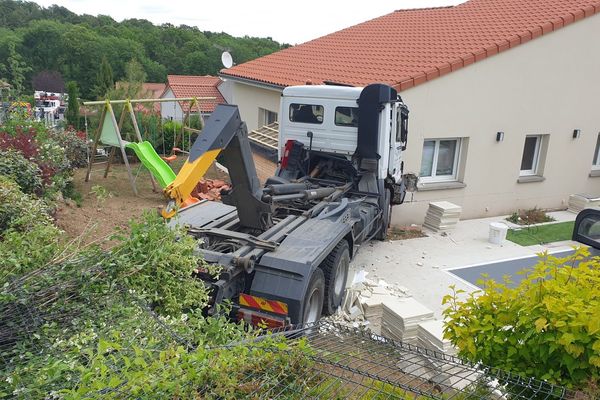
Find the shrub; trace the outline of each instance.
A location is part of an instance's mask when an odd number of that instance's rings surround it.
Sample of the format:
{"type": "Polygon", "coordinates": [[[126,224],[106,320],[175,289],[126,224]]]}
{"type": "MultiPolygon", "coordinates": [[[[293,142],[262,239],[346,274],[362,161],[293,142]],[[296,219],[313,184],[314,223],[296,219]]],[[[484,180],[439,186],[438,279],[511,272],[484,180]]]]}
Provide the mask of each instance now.
{"type": "Polygon", "coordinates": [[[168,153],[170,153],[173,147],[181,147],[182,133],[182,124],[177,121],[167,121],[162,123],[162,142],[164,142],[165,150],[168,153]],[[174,144],[175,137],[178,136],[179,138],[178,142],[174,144]]]}
{"type": "Polygon", "coordinates": [[[515,224],[524,225],[528,225],[554,221],[554,218],[549,216],[542,210],[536,207],[526,210],[518,210],[510,215],[506,220],[515,224]]]}
{"type": "Polygon", "coordinates": [[[29,194],[40,193],[42,186],[41,172],[38,166],[34,163],[26,159],[21,153],[11,149],[12,150],[0,150],[0,174],[11,178],[19,187],[22,192],[29,194]]]}
{"type": "Polygon", "coordinates": [[[146,299],[153,304],[160,313],[171,315],[176,315],[192,308],[200,308],[205,306],[208,300],[208,294],[202,282],[196,279],[191,279],[194,271],[202,262],[201,258],[193,254],[196,246],[195,240],[184,232],[168,228],[162,219],[156,212],[146,212],[140,221],[131,221],[130,226],[130,232],[128,237],[115,237],[122,242],[114,247],[106,269],[111,275],[113,279],[138,292],[146,299]]]}
{"type": "Polygon", "coordinates": [[[4,176],[0,175],[0,235],[2,235],[9,229],[21,232],[26,232],[36,225],[51,225],[52,221],[50,214],[51,210],[47,203],[42,200],[22,192],[14,181],[4,176]]]}
{"type": "MultiPolygon", "coordinates": [[[[0,366],[4,376],[0,381],[0,396],[20,399],[47,398],[79,399],[84,398],[137,398],[144,399],[167,398],[244,398],[255,392],[259,384],[268,390],[276,385],[289,384],[287,393],[293,393],[295,381],[307,365],[306,349],[302,342],[292,347],[281,336],[269,338],[248,346],[221,346],[233,342],[242,342],[253,337],[241,326],[232,324],[223,316],[206,319],[194,305],[205,305],[206,289],[190,274],[200,261],[194,254],[196,242],[182,232],[169,230],[158,216],[147,214],[140,221],[131,223],[131,234],[120,237],[121,243],[109,254],[96,249],[60,248],[59,253],[39,257],[41,266],[20,279],[8,279],[0,284],[0,323],[3,342],[0,366]],[[158,315],[148,309],[139,294],[153,302],[158,315]],[[186,315],[179,312],[188,308],[186,315]],[[251,379],[258,372],[256,380],[251,379]]],[[[20,255],[31,250],[33,244],[14,236],[10,243],[20,255]]],[[[35,238],[44,231],[35,229],[35,238]]]]}
{"type": "Polygon", "coordinates": [[[63,132],[55,131],[50,131],[50,138],[57,144],[64,149],[64,155],[69,165],[64,169],[79,168],[86,167],[88,163],[87,156],[88,147],[85,139],[85,135],[81,138],[81,133],[70,127],[63,132]]]}
{"type": "Polygon", "coordinates": [[[61,231],[53,225],[47,224],[36,224],[28,228],[25,236],[21,231],[11,228],[4,232],[0,241],[0,260],[2,260],[3,265],[0,271],[0,284],[5,283],[8,279],[19,276],[46,265],[60,252],[61,248],[60,241],[61,235],[61,231]]]}
{"type": "Polygon", "coordinates": [[[21,125],[17,125],[12,129],[5,129],[0,132],[0,150],[7,150],[11,149],[19,152],[28,160],[37,164],[41,172],[43,193],[51,195],[57,192],[62,192],[71,179],[72,168],[67,155],[66,149],[56,139],[60,134],[48,131],[45,127],[36,125],[27,125],[28,121],[21,121],[21,125]]]}
{"type": "Polygon", "coordinates": [[[590,258],[588,250],[579,248],[574,255],[561,259],[544,254],[538,263],[517,287],[511,288],[506,284],[487,280],[483,290],[471,294],[464,300],[459,300],[460,290],[444,298],[443,303],[450,306],[443,312],[446,318],[445,337],[459,348],[459,354],[474,362],[478,362],[529,377],[535,377],[557,384],[578,389],[597,384],[600,377],[600,304],[600,257],[590,258]]]}

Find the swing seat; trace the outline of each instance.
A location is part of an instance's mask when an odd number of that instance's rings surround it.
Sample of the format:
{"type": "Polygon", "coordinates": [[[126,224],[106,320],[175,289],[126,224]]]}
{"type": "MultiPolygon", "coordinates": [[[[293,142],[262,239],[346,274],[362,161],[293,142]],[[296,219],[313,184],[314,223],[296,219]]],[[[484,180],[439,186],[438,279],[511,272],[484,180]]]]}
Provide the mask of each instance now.
{"type": "Polygon", "coordinates": [[[173,154],[174,155],[166,156],[162,156],[161,158],[168,163],[170,163],[176,160],[177,159],[177,155],[173,154]]]}

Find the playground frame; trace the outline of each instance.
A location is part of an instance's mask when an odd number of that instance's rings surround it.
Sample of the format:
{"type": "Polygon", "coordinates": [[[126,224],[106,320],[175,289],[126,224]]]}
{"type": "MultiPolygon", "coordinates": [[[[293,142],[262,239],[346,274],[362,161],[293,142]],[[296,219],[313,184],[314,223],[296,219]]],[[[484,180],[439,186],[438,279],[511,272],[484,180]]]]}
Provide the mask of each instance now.
{"type": "MultiPolygon", "coordinates": [[[[111,150],[106,165],[103,175],[106,179],[117,148],[119,148],[126,167],[131,186],[137,197],[138,193],[125,148],[129,142],[124,140],[121,133],[126,114],[128,115],[132,123],[138,143],[142,143],[143,140],[132,105],[133,104],[174,102],[191,102],[182,124],[190,120],[190,113],[193,107],[195,107],[202,122],[199,100],[215,100],[215,97],[191,97],[189,98],[138,99],[111,100],[91,101],[82,103],[86,106],[94,106],[103,105],[100,122],[94,135],[92,149],[87,171],[85,181],[88,182],[92,173],[93,157],[96,153],[99,144],[111,146],[111,150]],[[118,123],[113,105],[124,104],[124,107],[119,118],[118,123]]],[[[151,180],[154,192],[157,192],[156,182],[152,174],[152,170],[148,169],[151,173],[151,180]]],[[[192,131],[198,133],[201,131],[184,126],[184,130],[192,131]]],[[[176,133],[175,142],[178,138],[176,133]]]]}

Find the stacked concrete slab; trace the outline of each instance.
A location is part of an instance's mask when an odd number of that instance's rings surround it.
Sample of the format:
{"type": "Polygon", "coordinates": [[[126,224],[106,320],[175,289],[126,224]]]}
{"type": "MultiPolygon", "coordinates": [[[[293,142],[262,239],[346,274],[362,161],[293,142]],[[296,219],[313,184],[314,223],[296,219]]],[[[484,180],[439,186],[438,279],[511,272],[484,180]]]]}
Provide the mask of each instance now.
{"type": "Polygon", "coordinates": [[[456,351],[449,340],[443,338],[443,321],[439,320],[430,320],[419,323],[417,330],[418,338],[417,345],[431,350],[438,351],[451,355],[455,355],[456,351]]]}
{"type": "Polygon", "coordinates": [[[436,232],[450,230],[454,228],[459,220],[462,209],[460,206],[446,201],[442,201],[438,202],[433,202],[429,203],[429,206],[423,226],[436,232]]]}
{"type": "Polygon", "coordinates": [[[381,335],[392,339],[412,343],[416,342],[418,324],[425,321],[433,318],[433,312],[410,296],[406,298],[388,298],[383,304],[383,309],[381,325],[381,335]]]}
{"type": "Polygon", "coordinates": [[[569,196],[568,211],[578,213],[586,208],[595,207],[600,207],[600,196],[595,196],[588,194],[575,194],[569,196]]]}

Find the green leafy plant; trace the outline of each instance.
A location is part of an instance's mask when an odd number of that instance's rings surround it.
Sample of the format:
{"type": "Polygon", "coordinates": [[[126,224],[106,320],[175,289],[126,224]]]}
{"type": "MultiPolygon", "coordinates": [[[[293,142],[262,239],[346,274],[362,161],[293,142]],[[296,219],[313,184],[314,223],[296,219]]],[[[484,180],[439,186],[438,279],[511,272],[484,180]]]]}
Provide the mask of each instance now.
{"type": "Polygon", "coordinates": [[[600,257],[591,258],[588,249],[579,248],[573,255],[565,258],[558,258],[545,254],[540,254],[540,262],[531,270],[524,272],[526,276],[516,288],[510,288],[506,283],[498,283],[488,279],[484,283],[484,289],[470,294],[461,301],[462,291],[453,289],[453,293],[442,300],[449,307],[443,312],[446,318],[445,337],[458,347],[463,357],[524,376],[537,378],[561,385],[581,390],[592,385],[597,385],[600,378],[600,309],[600,257]]]}
{"type": "Polygon", "coordinates": [[[95,185],[91,187],[90,194],[93,194],[96,198],[97,204],[98,206],[104,203],[108,198],[112,198],[113,194],[104,187],[100,185],[95,185]]]}
{"type": "Polygon", "coordinates": [[[183,231],[168,228],[162,219],[156,212],[146,212],[139,221],[131,221],[129,229],[129,235],[125,241],[121,235],[121,243],[113,248],[109,261],[104,268],[117,281],[137,291],[145,298],[152,303],[159,312],[169,315],[177,315],[189,309],[205,307],[208,300],[208,294],[201,280],[192,279],[193,272],[203,264],[202,259],[194,254],[196,244],[194,239],[183,231]]]}
{"type": "Polygon", "coordinates": [[[12,178],[16,184],[17,183],[21,191],[28,194],[39,193],[42,187],[41,172],[36,164],[26,159],[20,152],[11,149],[4,151],[0,150],[0,174],[12,178]]]}
{"type": "Polygon", "coordinates": [[[536,224],[555,221],[555,219],[549,216],[542,210],[536,207],[525,210],[518,210],[512,213],[506,220],[515,224],[522,225],[527,225],[536,224]]]}
{"type": "Polygon", "coordinates": [[[22,233],[26,232],[36,225],[52,225],[51,209],[45,201],[24,193],[20,190],[18,185],[11,179],[0,174],[0,239],[8,229],[12,229],[22,233]]]}

